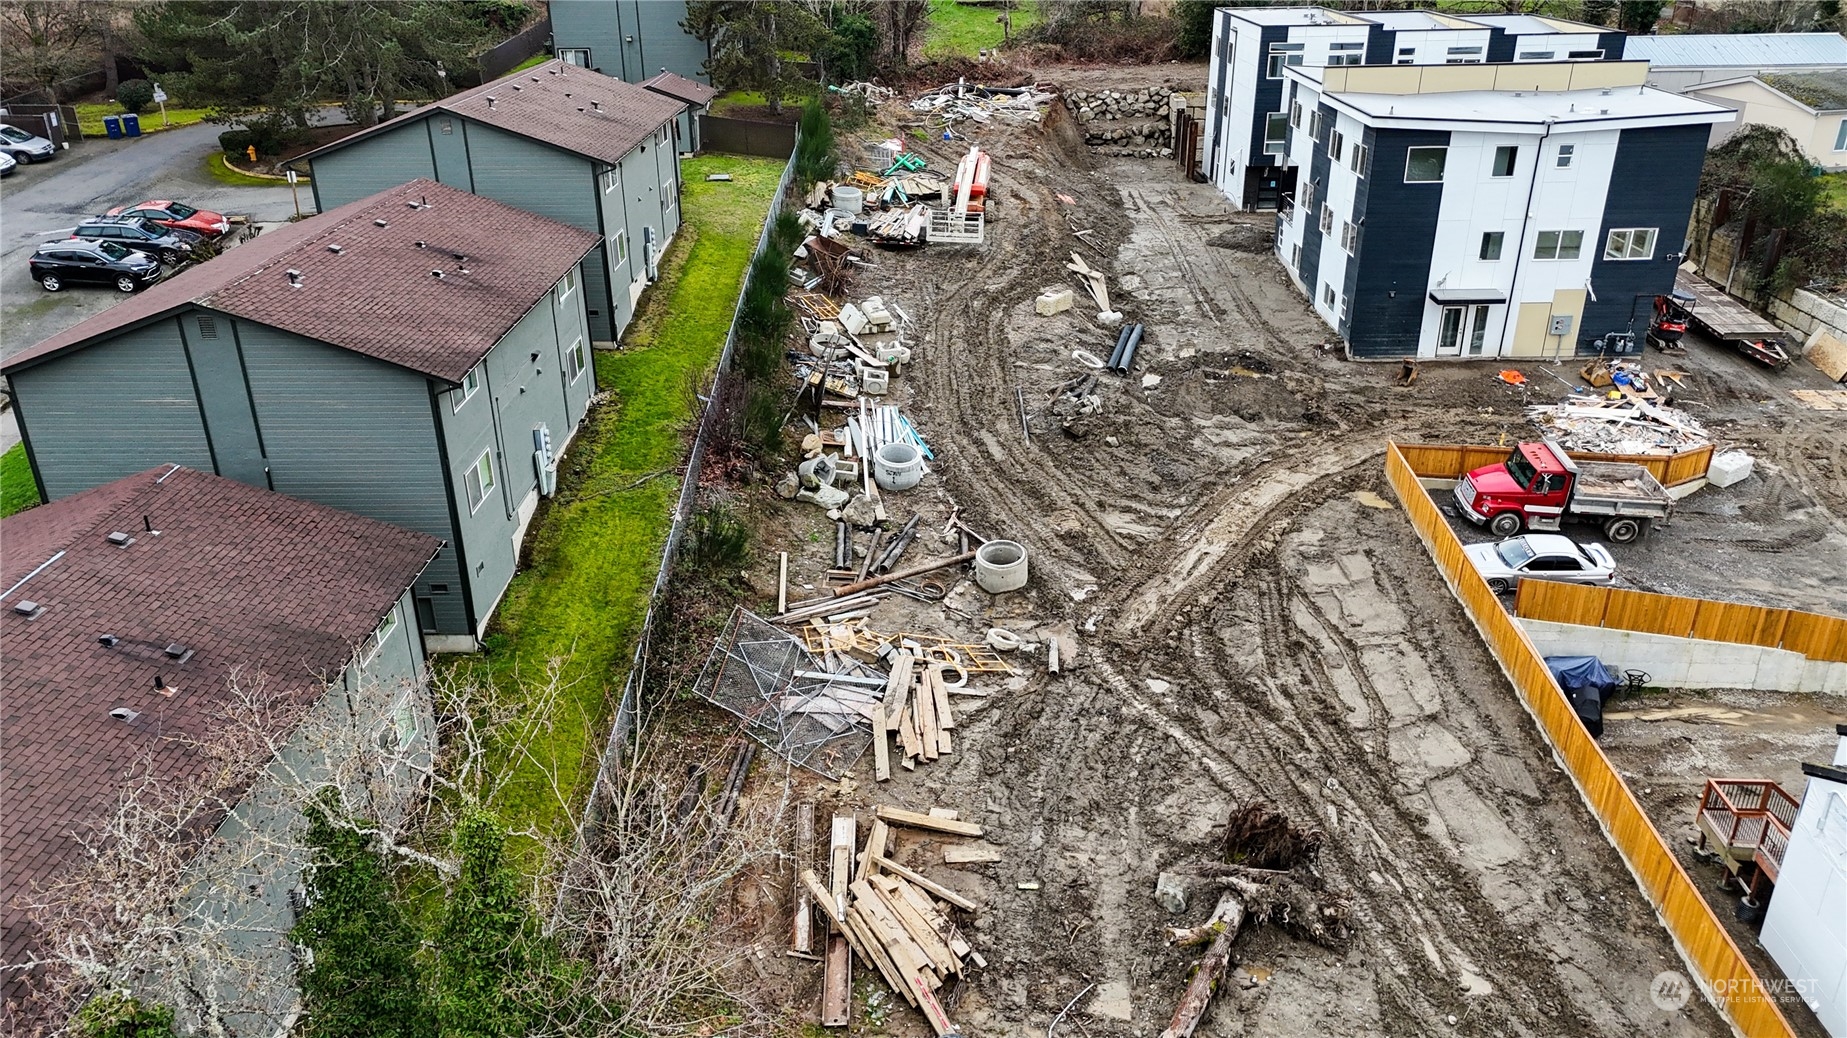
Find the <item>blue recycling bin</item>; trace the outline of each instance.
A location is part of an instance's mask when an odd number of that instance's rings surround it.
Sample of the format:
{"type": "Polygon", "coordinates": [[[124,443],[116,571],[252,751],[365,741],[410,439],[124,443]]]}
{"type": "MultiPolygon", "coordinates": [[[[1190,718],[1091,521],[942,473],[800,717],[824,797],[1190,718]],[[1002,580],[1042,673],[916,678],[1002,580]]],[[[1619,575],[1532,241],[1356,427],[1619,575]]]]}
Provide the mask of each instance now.
{"type": "Polygon", "coordinates": [[[124,135],[131,138],[140,136],[141,132],[138,115],[134,113],[127,113],[121,117],[124,135]]]}
{"type": "Polygon", "coordinates": [[[107,136],[111,139],[119,139],[124,136],[120,116],[105,116],[103,120],[107,136]]]}

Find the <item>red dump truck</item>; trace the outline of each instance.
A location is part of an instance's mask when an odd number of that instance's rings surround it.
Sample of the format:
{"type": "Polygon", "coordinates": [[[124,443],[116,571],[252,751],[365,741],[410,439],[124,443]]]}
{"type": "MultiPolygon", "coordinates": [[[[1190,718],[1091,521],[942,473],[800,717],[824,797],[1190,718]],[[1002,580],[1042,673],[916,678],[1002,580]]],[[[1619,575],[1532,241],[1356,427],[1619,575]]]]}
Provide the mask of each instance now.
{"type": "Polygon", "coordinates": [[[1575,461],[1554,441],[1520,443],[1505,461],[1472,470],[1457,483],[1452,493],[1464,516],[1503,538],[1524,530],[1557,531],[1565,520],[1600,523],[1607,539],[1616,543],[1631,543],[1657,523],[1668,520],[1675,500],[1646,467],[1635,463],[1575,461]]]}

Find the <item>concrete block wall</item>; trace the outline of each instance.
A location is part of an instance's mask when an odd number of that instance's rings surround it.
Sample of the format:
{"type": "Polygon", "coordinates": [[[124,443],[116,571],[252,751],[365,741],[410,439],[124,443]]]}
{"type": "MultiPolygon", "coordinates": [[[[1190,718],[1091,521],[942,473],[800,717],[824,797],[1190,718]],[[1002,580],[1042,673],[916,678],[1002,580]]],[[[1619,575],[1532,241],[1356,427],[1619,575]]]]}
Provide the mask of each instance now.
{"type": "Polygon", "coordinates": [[[1690,639],[1632,631],[1524,619],[1518,620],[1542,655],[1594,655],[1619,672],[1630,668],[1649,672],[1652,686],[1678,688],[1744,688],[1768,691],[1813,692],[1847,696],[1847,663],[1814,660],[1787,650],[1727,642],[1690,639]]]}
{"type": "Polygon", "coordinates": [[[1781,296],[1758,298],[1747,290],[1748,271],[1732,272],[1738,249],[1739,222],[1735,219],[1722,228],[1712,228],[1713,204],[1702,199],[1697,203],[1689,227],[1690,255],[1704,276],[1723,287],[1731,277],[1730,292],[1765,313],[1792,335],[1790,344],[1797,352],[1805,352],[1816,340],[1816,332],[1823,332],[1847,342],[1847,302],[1804,289],[1795,289],[1781,296]]]}

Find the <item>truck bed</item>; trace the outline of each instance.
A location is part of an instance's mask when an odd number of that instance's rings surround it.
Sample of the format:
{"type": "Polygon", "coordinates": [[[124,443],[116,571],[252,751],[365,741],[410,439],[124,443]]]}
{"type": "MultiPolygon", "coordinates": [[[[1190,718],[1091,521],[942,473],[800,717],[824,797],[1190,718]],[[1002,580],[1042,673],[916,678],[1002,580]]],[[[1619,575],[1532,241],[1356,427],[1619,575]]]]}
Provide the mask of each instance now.
{"type": "Polygon", "coordinates": [[[1685,271],[1676,271],[1676,288],[1695,296],[1696,302],[1690,313],[1690,320],[1704,332],[1723,343],[1744,340],[1781,339],[1785,333],[1774,322],[1754,312],[1705,279],[1685,271]]]}
{"type": "Polygon", "coordinates": [[[1574,511],[1587,514],[1643,516],[1665,519],[1672,511],[1673,497],[1647,468],[1636,463],[1577,461],[1578,477],[1571,504],[1574,511]]]}

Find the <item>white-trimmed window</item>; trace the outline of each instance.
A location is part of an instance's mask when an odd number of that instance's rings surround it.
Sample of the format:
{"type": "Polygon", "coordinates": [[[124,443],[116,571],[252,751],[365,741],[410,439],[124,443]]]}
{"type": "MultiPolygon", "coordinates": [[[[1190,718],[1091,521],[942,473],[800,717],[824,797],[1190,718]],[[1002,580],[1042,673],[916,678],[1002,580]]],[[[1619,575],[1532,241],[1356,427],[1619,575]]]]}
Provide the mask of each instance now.
{"type": "Polygon", "coordinates": [[[1322,234],[1326,235],[1332,232],[1334,220],[1334,214],[1330,205],[1323,202],[1320,208],[1319,228],[1322,234]]]}
{"type": "Polygon", "coordinates": [[[564,276],[559,283],[558,300],[560,307],[567,302],[577,289],[578,271],[576,267],[572,267],[564,276]]]}
{"type": "Polygon", "coordinates": [[[1331,161],[1336,163],[1343,162],[1345,147],[1345,137],[1339,130],[1335,130],[1331,133],[1328,148],[1331,161]]]}
{"type": "Polygon", "coordinates": [[[1658,228],[1633,228],[1629,229],[1614,229],[1609,232],[1603,259],[1617,261],[1653,259],[1658,228]]]}
{"type": "Polygon", "coordinates": [[[1345,324],[1349,321],[1350,315],[1350,297],[1343,296],[1340,301],[1338,323],[1345,324]]]}
{"type": "Polygon", "coordinates": [[[619,268],[626,264],[628,257],[627,234],[625,229],[617,231],[614,237],[616,260],[615,266],[619,268]]]}
{"type": "Polygon", "coordinates": [[[557,57],[567,63],[578,67],[589,68],[591,51],[586,48],[561,48],[557,50],[557,57]]]}
{"type": "Polygon", "coordinates": [[[1317,189],[1314,181],[1308,181],[1301,186],[1301,204],[1305,214],[1314,214],[1316,210],[1317,189]]]}
{"type": "Polygon", "coordinates": [[[1568,168],[1572,166],[1575,156],[1575,144],[1561,144],[1558,148],[1556,162],[1556,168],[1568,168]]]}
{"type": "Polygon", "coordinates": [[[1364,42],[1350,42],[1348,43],[1333,43],[1329,45],[1329,55],[1327,59],[1327,66],[1345,66],[1358,65],[1362,63],[1364,42]]]}
{"type": "Polygon", "coordinates": [[[1497,261],[1501,259],[1504,245],[1504,232],[1500,231],[1483,232],[1478,257],[1481,261],[1497,261]]]}
{"type": "Polygon", "coordinates": [[[1538,231],[1533,258],[1537,260],[1576,260],[1580,256],[1583,236],[1583,232],[1578,230],[1538,231]]]}
{"type": "Polygon", "coordinates": [[[1405,183],[1435,183],[1443,181],[1447,155],[1447,146],[1435,146],[1433,147],[1412,147],[1407,149],[1405,183]]]}
{"type": "Polygon", "coordinates": [[[492,457],[492,448],[484,451],[470,467],[465,474],[464,481],[471,514],[480,508],[495,485],[495,476],[492,457]]]}
{"type": "Polygon", "coordinates": [[[390,612],[383,617],[368,640],[363,656],[362,666],[368,665],[375,660],[384,645],[396,631],[399,621],[397,607],[394,605],[390,612]]]}
{"type": "Polygon", "coordinates": [[[572,385],[580,378],[587,365],[587,360],[583,340],[579,336],[566,351],[566,367],[568,380],[572,385]]]}
{"type": "Polygon", "coordinates": [[[598,178],[599,185],[603,194],[615,193],[620,188],[620,174],[618,168],[612,167],[603,171],[598,178]]]}
{"type": "Polygon", "coordinates": [[[1446,64],[1471,63],[1481,63],[1483,59],[1483,48],[1479,46],[1453,46],[1447,48],[1446,64]]]}
{"type": "Polygon", "coordinates": [[[1341,246],[1344,251],[1351,255],[1357,252],[1358,227],[1350,221],[1343,221],[1341,240],[1341,246]]]}
{"type": "Polygon", "coordinates": [[[413,696],[406,694],[397,703],[393,712],[393,724],[396,732],[398,749],[406,749],[415,741],[419,733],[419,727],[417,705],[413,696]]]}
{"type": "Polygon", "coordinates": [[[1302,246],[1299,243],[1293,246],[1291,258],[1291,269],[1295,270],[1299,275],[1301,271],[1302,246]]]}
{"type": "Polygon", "coordinates": [[[1266,66],[1266,78],[1275,79],[1281,78],[1281,69],[1285,66],[1301,66],[1304,62],[1305,43],[1283,43],[1279,42],[1270,44],[1268,60],[1266,66]]]}
{"type": "MultiPolygon", "coordinates": [[[[1300,101],[1292,101],[1290,107],[1290,114],[1289,123],[1292,128],[1300,129],[1303,106],[1300,101]]],[[[1844,127],[1847,127],[1847,121],[1844,121],[1844,127]]]]}
{"type": "Polygon", "coordinates": [[[1518,148],[1514,146],[1498,146],[1495,150],[1491,172],[1491,176],[1497,178],[1513,177],[1517,163],[1518,148]]]}
{"type": "Polygon", "coordinates": [[[1328,308],[1333,309],[1337,306],[1337,294],[1333,286],[1323,283],[1323,302],[1328,308]]]}
{"type": "Polygon", "coordinates": [[[480,389],[481,381],[480,369],[478,367],[465,374],[459,387],[452,391],[452,412],[459,411],[464,404],[480,389]]]}
{"type": "Polygon", "coordinates": [[[1837,130],[1837,134],[1833,150],[1838,151],[1847,151],[1847,118],[1843,118],[1837,130]]]}
{"type": "Polygon", "coordinates": [[[663,206],[664,212],[671,214],[677,206],[677,194],[674,179],[670,177],[661,183],[661,190],[664,201],[663,206]]]}
{"type": "Polygon", "coordinates": [[[1357,142],[1353,145],[1350,166],[1356,176],[1363,178],[1367,176],[1369,172],[1370,149],[1364,143],[1357,142]]]}
{"type": "Polygon", "coordinates": [[[1316,107],[1311,113],[1309,119],[1309,135],[1317,141],[1321,140],[1321,134],[1323,123],[1322,113],[1316,107]]]}
{"type": "Polygon", "coordinates": [[[1265,154],[1283,154],[1288,129],[1286,113],[1277,112],[1266,114],[1265,136],[1263,150],[1265,154]]]}

